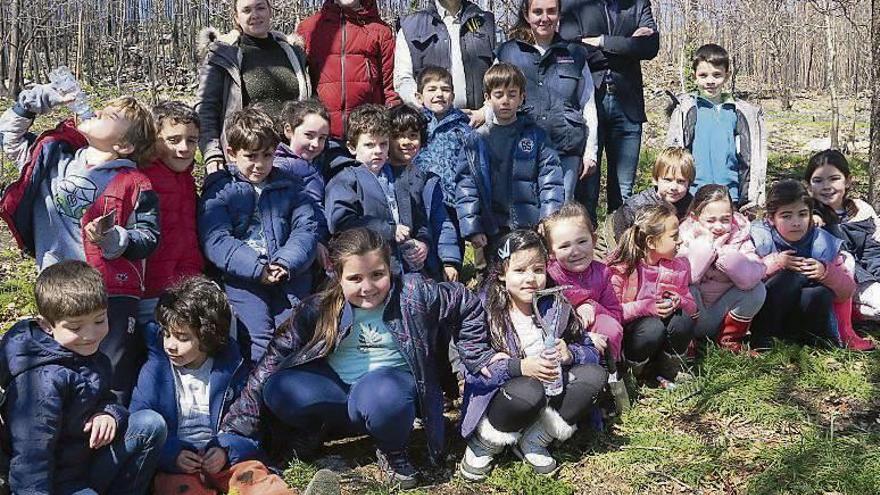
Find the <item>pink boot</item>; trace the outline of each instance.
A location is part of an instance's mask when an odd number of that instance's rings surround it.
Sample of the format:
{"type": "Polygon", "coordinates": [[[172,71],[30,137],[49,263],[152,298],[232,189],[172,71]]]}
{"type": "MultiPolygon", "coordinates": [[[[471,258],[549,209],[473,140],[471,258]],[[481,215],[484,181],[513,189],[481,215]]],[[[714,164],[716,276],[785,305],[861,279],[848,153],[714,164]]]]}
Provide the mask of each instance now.
{"type": "Polygon", "coordinates": [[[852,298],[845,301],[833,303],[833,311],[838,321],[838,329],[841,340],[845,346],[849,349],[860,351],[866,351],[874,349],[874,345],[870,340],[860,337],[853,328],[852,323],[852,298]]]}

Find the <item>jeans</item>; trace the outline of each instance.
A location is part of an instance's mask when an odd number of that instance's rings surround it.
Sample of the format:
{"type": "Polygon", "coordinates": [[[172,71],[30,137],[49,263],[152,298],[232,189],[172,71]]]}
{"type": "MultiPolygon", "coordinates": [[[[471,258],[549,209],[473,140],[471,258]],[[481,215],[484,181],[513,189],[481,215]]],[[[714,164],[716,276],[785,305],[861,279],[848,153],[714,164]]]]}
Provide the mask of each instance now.
{"type": "Polygon", "coordinates": [[[575,155],[560,156],[560,163],[563,173],[564,194],[565,202],[574,199],[580,173],[583,165],[583,157],[575,155]]]}
{"type": "Polygon", "coordinates": [[[263,401],[271,412],[285,424],[299,430],[316,430],[322,427],[338,435],[369,434],[374,440],[378,448],[384,452],[393,452],[406,449],[416,415],[417,393],[415,379],[410,371],[398,368],[383,368],[371,371],[351,385],[344,383],[326,362],[322,360],[294,368],[282,370],[269,377],[263,388],[263,401]]]}
{"type": "Polygon", "coordinates": [[[158,464],[159,456],[167,434],[167,427],[161,415],[151,410],[140,410],[130,415],[126,432],[117,432],[116,438],[111,444],[100,449],[96,453],[89,468],[90,488],[76,491],[71,495],[126,494],[146,494],[158,464]]]}
{"type": "Polygon", "coordinates": [[[111,390],[117,398],[118,403],[127,407],[141,367],[146,359],[146,347],[136,322],[139,302],[137,298],[121,296],[116,296],[108,298],[108,318],[109,332],[99,346],[99,350],[109,358],[111,365],[111,390]]]}
{"type": "MultiPolygon", "coordinates": [[[[597,107],[599,127],[598,133],[599,147],[598,153],[600,160],[604,149],[607,165],[607,197],[609,213],[620,207],[625,199],[631,195],[636,179],[642,135],[642,123],[631,120],[624,112],[615,94],[605,92],[603,97],[601,90],[597,95],[599,103],[597,107]]],[[[587,208],[595,225],[600,192],[601,166],[595,173],[580,183],[575,196],[587,208]]]]}
{"type": "Polygon", "coordinates": [[[657,317],[643,317],[627,324],[624,331],[625,353],[628,360],[634,362],[641,362],[652,358],[662,351],[669,351],[684,355],[693,336],[694,328],[694,320],[679,309],[674,315],[666,319],[661,319],[657,317]]]}

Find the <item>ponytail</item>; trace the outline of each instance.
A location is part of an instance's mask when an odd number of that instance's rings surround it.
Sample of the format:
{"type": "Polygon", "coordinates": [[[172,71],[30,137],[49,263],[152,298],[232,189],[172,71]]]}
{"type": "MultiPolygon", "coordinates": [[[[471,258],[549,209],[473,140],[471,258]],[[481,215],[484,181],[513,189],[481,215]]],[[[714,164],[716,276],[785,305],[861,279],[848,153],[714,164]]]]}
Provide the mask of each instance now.
{"type": "Polygon", "coordinates": [[[632,273],[640,262],[646,258],[648,249],[648,239],[664,234],[665,222],[670,216],[675,217],[676,212],[673,206],[664,202],[644,208],[636,216],[633,225],[624,232],[616,249],[609,258],[609,265],[623,265],[626,277],[632,273]]]}

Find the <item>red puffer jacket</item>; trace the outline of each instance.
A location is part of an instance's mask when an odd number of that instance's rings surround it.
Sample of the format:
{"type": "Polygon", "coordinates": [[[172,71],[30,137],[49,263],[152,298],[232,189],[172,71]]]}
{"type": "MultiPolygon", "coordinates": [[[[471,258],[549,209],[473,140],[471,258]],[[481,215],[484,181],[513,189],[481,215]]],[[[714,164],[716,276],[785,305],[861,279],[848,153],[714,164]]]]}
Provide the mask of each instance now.
{"type": "Polygon", "coordinates": [[[204,266],[203,256],[200,251],[196,221],[197,197],[195,181],[192,174],[192,167],[183,172],[176,172],[167,167],[161,160],[156,159],[147,167],[140,169],[150,180],[159,198],[159,220],[161,236],[158,247],[147,260],[145,274],[145,298],[157,297],[174,283],[186,277],[200,274],[204,266]]]}
{"type": "Polygon", "coordinates": [[[331,137],[342,138],[344,134],[345,122],[350,111],[365,103],[385,104],[391,107],[401,102],[393,87],[394,36],[390,28],[380,17],[375,0],[362,0],[360,8],[354,9],[343,9],[332,0],[327,0],[319,11],[301,22],[296,32],[304,38],[308,64],[313,84],[321,101],[328,109],[331,119],[331,137]]]}

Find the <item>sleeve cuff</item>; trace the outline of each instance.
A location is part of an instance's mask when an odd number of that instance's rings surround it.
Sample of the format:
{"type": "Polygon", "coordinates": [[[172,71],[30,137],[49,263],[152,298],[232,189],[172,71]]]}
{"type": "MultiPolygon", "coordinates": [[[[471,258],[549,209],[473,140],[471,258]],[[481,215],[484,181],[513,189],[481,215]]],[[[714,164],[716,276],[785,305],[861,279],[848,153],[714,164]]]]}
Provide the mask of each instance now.
{"type": "Polygon", "coordinates": [[[508,372],[511,377],[517,377],[522,376],[521,365],[521,359],[517,358],[510,358],[507,362],[508,372]]]}

